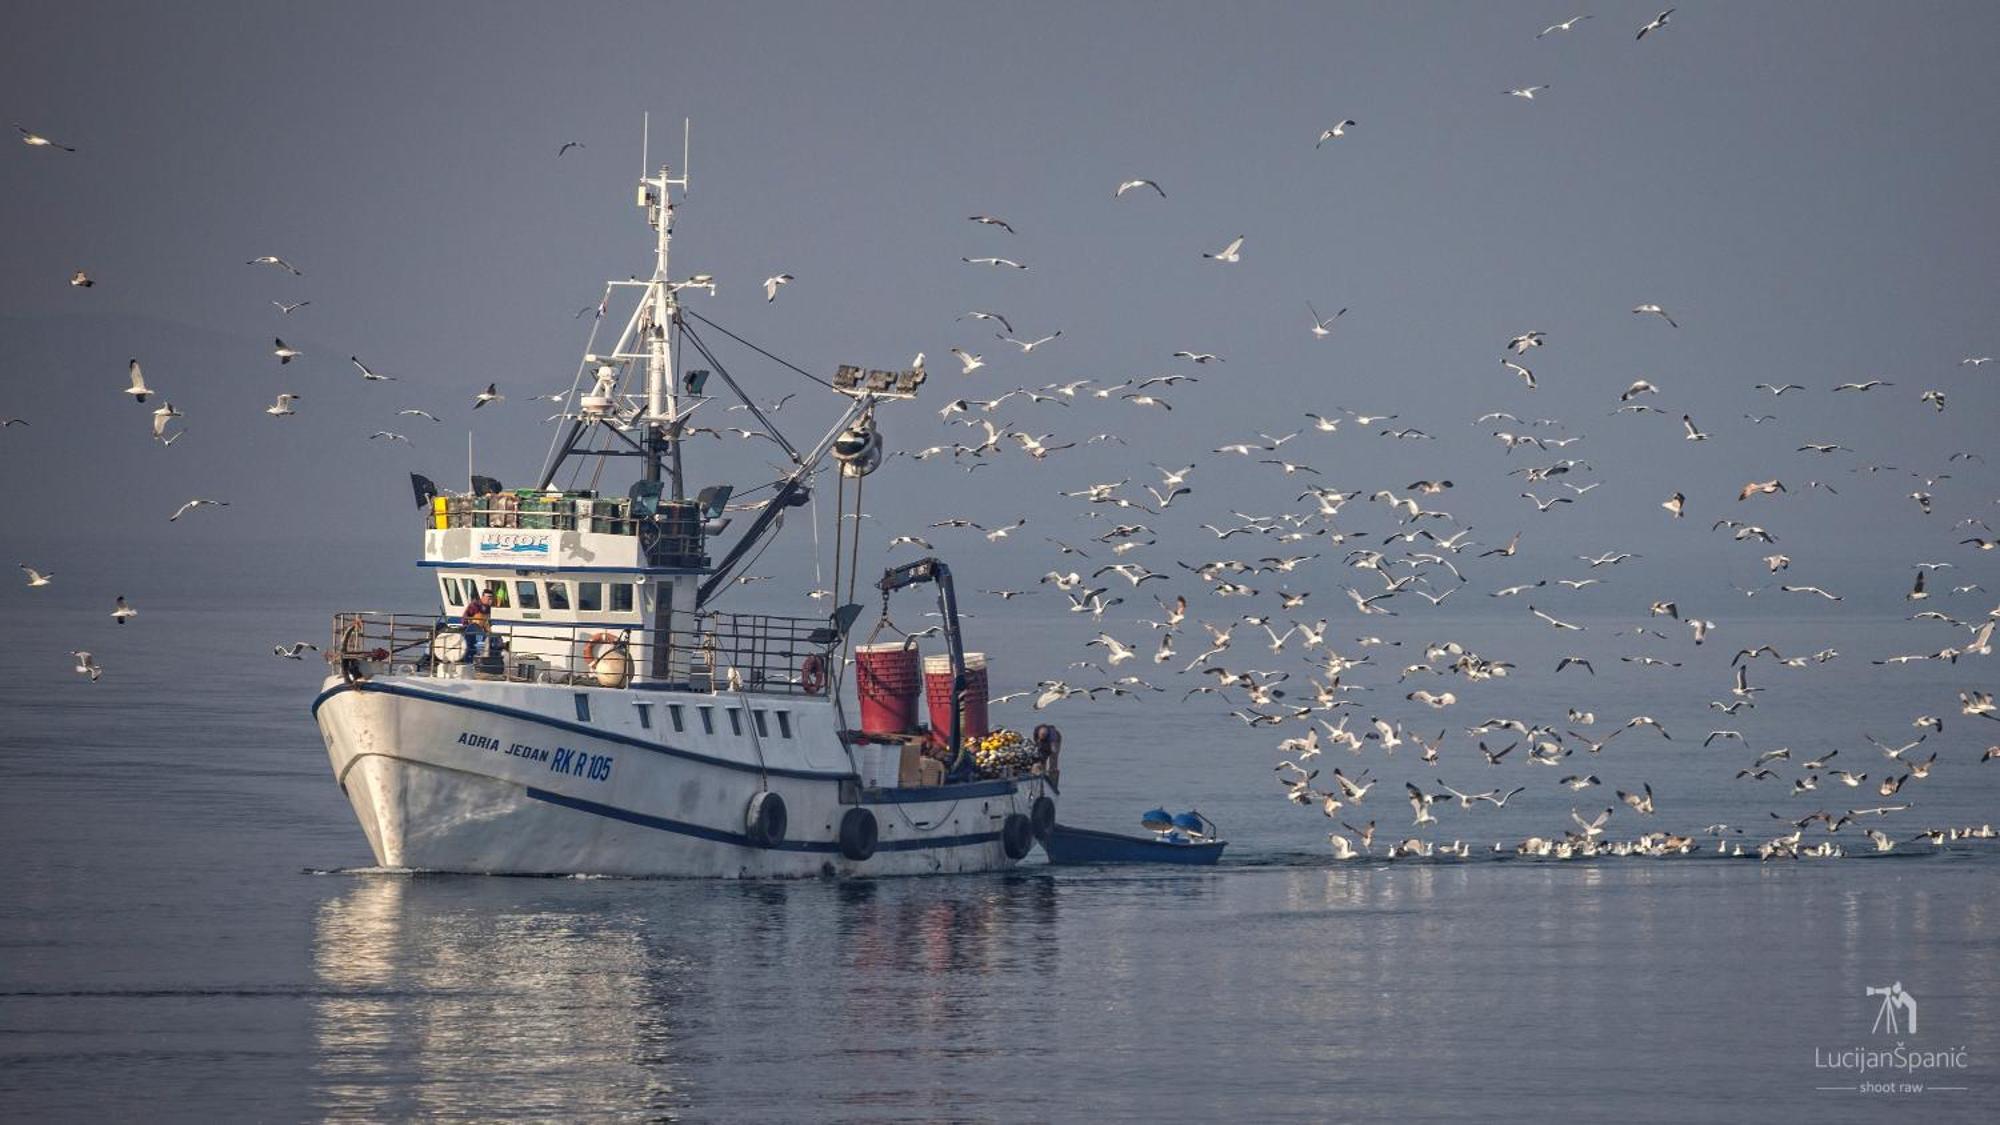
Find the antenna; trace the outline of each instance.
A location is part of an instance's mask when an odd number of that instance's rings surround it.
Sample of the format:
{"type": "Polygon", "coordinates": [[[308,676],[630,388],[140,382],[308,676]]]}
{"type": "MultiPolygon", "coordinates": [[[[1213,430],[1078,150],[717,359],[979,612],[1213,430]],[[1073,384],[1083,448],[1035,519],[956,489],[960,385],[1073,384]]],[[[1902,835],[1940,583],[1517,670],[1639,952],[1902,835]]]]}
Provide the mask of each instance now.
{"type": "Polygon", "coordinates": [[[642,152],[641,175],[642,180],[648,173],[649,167],[650,112],[647,111],[642,114],[642,152]]]}
{"type": "Polygon", "coordinates": [[[477,489],[474,481],[473,432],[468,428],[467,438],[468,494],[476,493],[477,489]]]}
{"type": "Polygon", "coordinates": [[[691,133],[691,118],[684,118],[683,162],[681,167],[684,198],[689,192],[690,187],[689,164],[691,133]]]}

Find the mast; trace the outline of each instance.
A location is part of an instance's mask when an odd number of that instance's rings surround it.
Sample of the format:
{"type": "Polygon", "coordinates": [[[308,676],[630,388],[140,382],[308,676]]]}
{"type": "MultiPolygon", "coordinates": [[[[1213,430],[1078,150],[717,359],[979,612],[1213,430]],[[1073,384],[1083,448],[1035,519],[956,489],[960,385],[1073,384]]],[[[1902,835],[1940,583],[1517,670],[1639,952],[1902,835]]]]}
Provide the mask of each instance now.
{"type": "Polygon", "coordinates": [[[678,286],[668,279],[674,212],[670,191],[677,186],[685,193],[688,183],[685,174],[675,179],[670,166],[662,164],[656,175],[641,178],[638,200],[656,234],[656,267],[643,298],[638,327],[643,341],[646,376],[644,480],[661,482],[664,460],[670,499],[685,499],[680,453],[679,391],[673,370],[671,334],[678,323],[678,286]]]}

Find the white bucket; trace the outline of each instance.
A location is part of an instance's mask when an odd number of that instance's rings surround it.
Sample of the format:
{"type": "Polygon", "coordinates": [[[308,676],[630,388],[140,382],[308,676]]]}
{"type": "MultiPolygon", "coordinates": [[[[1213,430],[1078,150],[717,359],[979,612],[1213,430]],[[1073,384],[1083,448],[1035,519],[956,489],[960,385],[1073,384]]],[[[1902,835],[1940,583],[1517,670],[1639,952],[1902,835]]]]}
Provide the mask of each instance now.
{"type": "Polygon", "coordinates": [[[900,745],[871,744],[858,745],[854,750],[854,757],[861,784],[864,788],[892,788],[898,785],[901,751],[900,745]]]}

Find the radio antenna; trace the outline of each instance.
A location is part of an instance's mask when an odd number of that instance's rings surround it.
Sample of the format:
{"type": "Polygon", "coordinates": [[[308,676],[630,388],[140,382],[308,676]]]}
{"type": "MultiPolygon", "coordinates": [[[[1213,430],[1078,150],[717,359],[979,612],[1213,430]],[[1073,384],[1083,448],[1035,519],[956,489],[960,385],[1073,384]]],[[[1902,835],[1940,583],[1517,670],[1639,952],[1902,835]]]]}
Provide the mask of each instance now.
{"type": "Polygon", "coordinates": [[[684,141],[683,145],[682,182],[684,197],[689,194],[690,188],[689,164],[691,131],[691,118],[684,118],[684,141]]]}
{"type": "Polygon", "coordinates": [[[649,173],[649,154],[650,114],[648,110],[642,113],[642,150],[641,177],[642,179],[649,173]]]}

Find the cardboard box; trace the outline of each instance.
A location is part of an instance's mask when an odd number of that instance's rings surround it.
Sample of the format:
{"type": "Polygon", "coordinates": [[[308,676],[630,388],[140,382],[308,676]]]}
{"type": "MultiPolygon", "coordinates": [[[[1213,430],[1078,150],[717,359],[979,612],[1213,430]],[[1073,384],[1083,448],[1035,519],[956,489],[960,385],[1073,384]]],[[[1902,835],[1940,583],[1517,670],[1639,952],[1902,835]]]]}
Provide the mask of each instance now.
{"type": "Polygon", "coordinates": [[[921,743],[913,741],[904,744],[901,748],[898,775],[898,784],[902,786],[915,786],[923,784],[921,777],[921,765],[925,760],[921,753],[921,743]]]}
{"type": "Polygon", "coordinates": [[[943,785],[945,772],[943,763],[935,759],[929,758],[923,758],[919,763],[919,784],[925,786],[943,785]]]}

